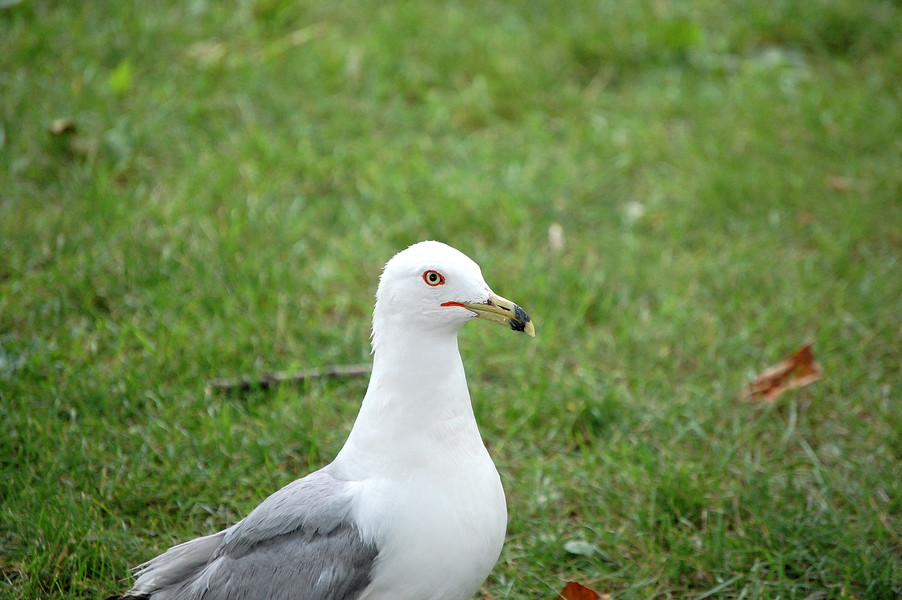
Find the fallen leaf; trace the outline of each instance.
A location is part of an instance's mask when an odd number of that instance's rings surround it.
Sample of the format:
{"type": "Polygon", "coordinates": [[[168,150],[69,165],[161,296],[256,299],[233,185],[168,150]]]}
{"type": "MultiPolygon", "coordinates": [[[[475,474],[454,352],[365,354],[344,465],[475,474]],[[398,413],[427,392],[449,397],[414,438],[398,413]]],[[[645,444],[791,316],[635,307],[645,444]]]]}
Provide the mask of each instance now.
{"type": "Polygon", "coordinates": [[[823,370],[813,357],[812,344],[807,344],[782,362],[767,369],[753,382],[739,394],[742,399],[772,403],[785,391],[796,389],[806,386],[822,378],[823,370]]]}
{"type": "Polygon", "coordinates": [[[565,586],[559,595],[558,600],[608,600],[611,594],[601,594],[577,582],[569,581],[565,586]]]}

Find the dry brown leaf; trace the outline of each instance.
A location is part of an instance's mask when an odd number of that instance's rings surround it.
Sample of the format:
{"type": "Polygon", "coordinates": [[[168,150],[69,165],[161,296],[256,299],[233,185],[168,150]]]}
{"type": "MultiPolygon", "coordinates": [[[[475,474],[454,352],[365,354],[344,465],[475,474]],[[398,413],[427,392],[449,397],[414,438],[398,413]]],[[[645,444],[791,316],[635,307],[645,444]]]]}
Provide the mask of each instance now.
{"type": "Polygon", "coordinates": [[[767,369],[753,382],[739,394],[742,399],[772,403],[785,391],[796,389],[806,386],[822,378],[823,370],[813,357],[812,344],[807,344],[782,362],[767,369]]]}
{"type": "Polygon", "coordinates": [[[565,586],[559,595],[558,600],[608,600],[611,594],[601,594],[577,582],[569,581],[565,586]]]}

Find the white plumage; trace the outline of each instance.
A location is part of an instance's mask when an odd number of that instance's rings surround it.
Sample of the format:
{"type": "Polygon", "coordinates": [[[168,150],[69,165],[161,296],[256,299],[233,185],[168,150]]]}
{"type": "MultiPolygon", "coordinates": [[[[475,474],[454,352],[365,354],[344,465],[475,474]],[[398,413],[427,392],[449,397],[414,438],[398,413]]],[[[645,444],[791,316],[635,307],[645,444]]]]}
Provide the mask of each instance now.
{"type": "Polygon", "coordinates": [[[506,504],[499,475],[481,439],[473,413],[457,342],[457,330],[472,318],[484,318],[535,335],[532,322],[522,308],[492,293],[477,264],[458,251],[439,242],[421,242],[397,254],[386,266],[379,284],[373,319],[373,373],[353,430],[333,463],[275,492],[239,523],[219,533],[180,544],[138,568],[138,578],[129,595],[157,600],[293,599],[308,600],[465,600],[473,596],[499,557],[506,529],[506,504]]]}

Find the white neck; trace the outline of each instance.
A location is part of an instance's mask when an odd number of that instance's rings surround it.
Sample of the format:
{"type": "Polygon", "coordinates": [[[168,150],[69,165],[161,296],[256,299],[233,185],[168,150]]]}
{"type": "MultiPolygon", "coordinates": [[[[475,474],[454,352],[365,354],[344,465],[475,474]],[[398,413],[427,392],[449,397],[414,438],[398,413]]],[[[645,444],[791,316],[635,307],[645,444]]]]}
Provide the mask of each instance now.
{"type": "Polygon", "coordinates": [[[473,413],[463,367],[458,349],[456,331],[436,335],[435,330],[423,336],[409,330],[393,337],[388,330],[374,342],[374,363],[372,376],[357,419],[346,443],[334,463],[344,470],[358,464],[348,476],[363,477],[391,473],[398,469],[429,465],[439,461],[463,459],[465,455],[484,450],[473,413]]]}

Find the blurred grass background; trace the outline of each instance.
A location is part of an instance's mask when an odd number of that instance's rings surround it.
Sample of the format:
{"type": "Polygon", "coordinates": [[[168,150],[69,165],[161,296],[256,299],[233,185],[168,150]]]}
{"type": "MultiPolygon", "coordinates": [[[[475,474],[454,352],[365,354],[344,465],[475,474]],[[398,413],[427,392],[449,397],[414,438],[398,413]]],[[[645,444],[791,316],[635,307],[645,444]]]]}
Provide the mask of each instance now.
{"type": "Polygon", "coordinates": [[[445,240],[477,259],[494,290],[522,304],[537,320],[538,338],[530,341],[478,323],[464,329],[461,342],[478,420],[505,482],[510,506],[509,541],[482,597],[551,599],[569,578],[622,598],[897,598],[902,592],[902,276],[902,7],[897,1],[683,1],[339,3],[291,0],[66,2],[0,1],[0,583],[1,598],[94,598],[125,589],[127,569],[177,542],[230,525],[276,488],[331,460],[346,437],[366,381],[317,382],[239,397],[204,394],[205,381],[215,376],[368,361],[369,313],[380,267],[395,251],[424,238],[445,240]],[[825,369],[825,380],[765,407],[737,401],[737,392],[760,370],[810,340],[825,369]]]}

